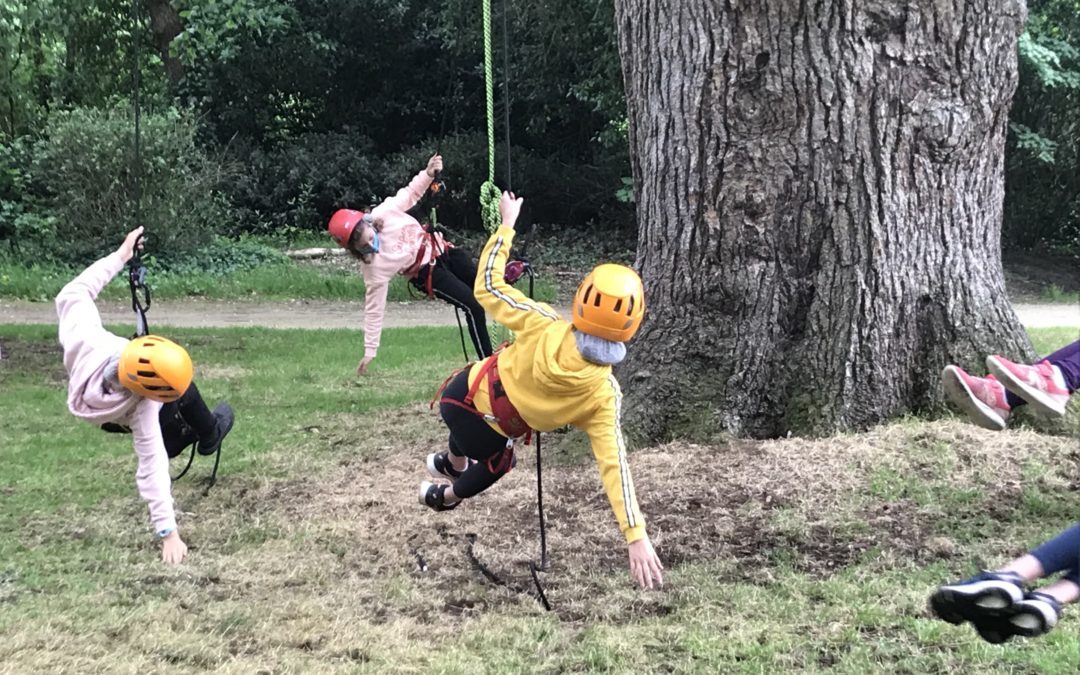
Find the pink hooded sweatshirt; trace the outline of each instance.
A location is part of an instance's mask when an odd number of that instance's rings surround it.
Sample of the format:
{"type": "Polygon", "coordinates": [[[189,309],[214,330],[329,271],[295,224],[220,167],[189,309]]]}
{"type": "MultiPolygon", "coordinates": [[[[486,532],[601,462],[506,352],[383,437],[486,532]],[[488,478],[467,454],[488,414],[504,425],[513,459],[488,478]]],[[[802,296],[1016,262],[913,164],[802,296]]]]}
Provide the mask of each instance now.
{"type": "Polygon", "coordinates": [[[64,351],[64,364],[69,377],[68,409],[77,417],[98,426],[110,422],[130,427],[138,463],[136,482],[141,497],[147,502],[153,527],[157,531],[176,527],[168,459],[162,438],[159,422],[161,403],[136,395],[119,385],[110,386],[106,381],[105,370],[110,358],[120,354],[129,341],[104,330],[95,302],[102,288],[123,269],[124,264],[118,254],[113,253],[90,266],[61,290],[55,300],[59,321],[59,339],[64,351]]]}
{"type": "Polygon", "coordinates": [[[373,209],[370,214],[383,223],[380,235],[380,250],[372,258],[372,262],[360,264],[366,288],[364,323],[365,357],[375,358],[379,346],[386,304],[388,284],[396,273],[412,279],[422,266],[429,263],[452,244],[445,241],[441,234],[429,235],[415,218],[407,213],[425,195],[433,179],[423,170],[405,187],[373,209]]]}

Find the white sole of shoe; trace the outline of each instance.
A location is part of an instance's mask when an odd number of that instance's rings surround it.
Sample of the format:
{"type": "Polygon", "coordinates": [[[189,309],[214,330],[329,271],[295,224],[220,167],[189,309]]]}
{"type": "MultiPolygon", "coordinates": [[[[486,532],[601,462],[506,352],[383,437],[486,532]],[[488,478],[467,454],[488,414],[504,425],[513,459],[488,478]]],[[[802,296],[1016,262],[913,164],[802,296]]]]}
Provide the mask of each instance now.
{"type": "Polygon", "coordinates": [[[953,586],[943,586],[938,591],[947,609],[952,613],[962,616],[968,620],[975,620],[978,613],[987,612],[993,614],[1004,613],[1023,599],[1023,591],[1012,583],[994,580],[983,581],[953,586]]]}
{"type": "Polygon", "coordinates": [[[434,484],[428,481],[424,481],[420,484],[419,493],[419,501],[421,505],[428,506],[426,499],[427,493],[430,487],[432,487],[434,484]]]}
{"type": "Polygon", "coordinates": [[[435,463],[435,459],[438,453],[432,453],[428,455],[426,462],[427,471],[433,478],[440,479],[447,479],[452,482],[457,480],[455,477],[443,473],[438,470],[435,463]]]}
{"type": "Polygon", "coordinates": [[[1025,600],[1020,603],[1016,614],[1008,620],[1018,629],[1018,633],[1026,637],[1035,637],[1046,633],[1056,625],[1058,617],[1052,606],[1044,602],[1025,600]]]}
{"type": "Polygon", "coordinates": [[[1035,410],[1043,414],[1060,417],[1064,415],[1067,401],[1060,401],[1018,379],[992,355],[986,358],[987,369],[1010,391],[1025,400],[1035,410]]]}
{"type": "Polygon", "coordinates": [[[949,365],[942,371],[942,381],[944,390],[949,399],[964,411],[977,426],[994,431],[1003,431],[1006,427],[1006,420],[986,404],[976,397],[963,380],[955,366],[949,365]]]}

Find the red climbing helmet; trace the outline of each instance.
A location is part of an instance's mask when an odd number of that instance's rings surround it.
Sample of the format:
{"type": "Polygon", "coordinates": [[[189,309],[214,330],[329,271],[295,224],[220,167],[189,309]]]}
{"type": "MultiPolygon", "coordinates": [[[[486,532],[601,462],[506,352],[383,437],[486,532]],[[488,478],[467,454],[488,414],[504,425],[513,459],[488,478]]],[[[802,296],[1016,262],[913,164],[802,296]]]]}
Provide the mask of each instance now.
{"type": "Polygon", "coordinates": [[[349,240],[355,228],[362,220],[366,214],[361,211],[346,209],[340,209],[333,214],[328,225],[328,231],[332,238],[343,248],[347,248],[349,240]]]}

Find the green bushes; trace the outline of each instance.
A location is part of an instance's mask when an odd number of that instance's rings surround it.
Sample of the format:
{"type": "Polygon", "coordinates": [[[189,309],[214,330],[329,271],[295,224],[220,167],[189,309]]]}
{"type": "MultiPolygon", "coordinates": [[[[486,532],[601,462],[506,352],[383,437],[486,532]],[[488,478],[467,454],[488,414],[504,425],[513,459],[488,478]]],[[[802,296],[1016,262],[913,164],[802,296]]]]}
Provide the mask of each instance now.
{"type": "Polygon", "coordinates": [[[232,220],[226,197],[218,189],[227,170],[196,145],[196,121],[191,113],[174,109],[142,118],[141,183],[133,148],[134,128],[130,114],[123,110],[76,109],[52,115],[44,136],[29,144],[25,139],[4,145],[5,185],[0,187],[0,208],[6,224],[0,235],[22,259],[29,255],[62,263],[84,264],[115,248],[123,234],[139,224],[147,225],[147,247],[164,260],[181,257],[209,243],[213,233],[232,220]],[[136,203],[141,188],[141,220],[137,222],[136,203]]]}

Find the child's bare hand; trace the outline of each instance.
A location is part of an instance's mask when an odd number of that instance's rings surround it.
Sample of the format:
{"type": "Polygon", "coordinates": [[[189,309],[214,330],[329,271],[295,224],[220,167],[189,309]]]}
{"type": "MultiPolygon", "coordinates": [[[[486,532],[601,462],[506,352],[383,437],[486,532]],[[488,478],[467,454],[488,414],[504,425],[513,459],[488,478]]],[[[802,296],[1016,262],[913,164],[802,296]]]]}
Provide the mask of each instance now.
{"type": "Polygon", "coordinates": [[[443,170],[443,160],[440,154],[435,154],[429,159],[426,170],[428,175],[433,178],[436,174],[438,172],[443,170]]]}
{"type": "Polygon", "coordinates": [[[499,208],[502,220],[502,224],[507,227],[514,228],[517,218],[518,219],[523,201],[523,198],[516,197],[513,192],[505,191],[500,199],[499,208]]]}
{"type": "Polygon", "coordinates": [[[136,248],[141,251],[144,247],[144,242],[142,238],[144,227],[140,226],[128,233],[124,241],[117,250],[123,262],[128,262],[133,256],[136,248]]]}
{"type": "Polygon", "coordinates": [[[654,580],[656,586],[663,586],[662,574],[663,566],[656,553],[647,535],[629,545],[629,559],[631,576],[641,587],[650,589],[654,588],[654,580]]]}
{"type": "Polygon", "coordinates": [[[186,557],[188,550],[187,546],[180,537],[178,531],[174,531],[162,540],[162,561],[168,564],[180,564],[186,557]]]}

